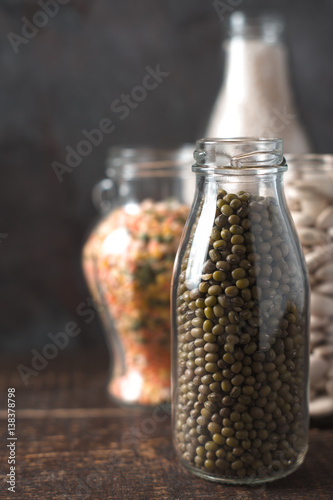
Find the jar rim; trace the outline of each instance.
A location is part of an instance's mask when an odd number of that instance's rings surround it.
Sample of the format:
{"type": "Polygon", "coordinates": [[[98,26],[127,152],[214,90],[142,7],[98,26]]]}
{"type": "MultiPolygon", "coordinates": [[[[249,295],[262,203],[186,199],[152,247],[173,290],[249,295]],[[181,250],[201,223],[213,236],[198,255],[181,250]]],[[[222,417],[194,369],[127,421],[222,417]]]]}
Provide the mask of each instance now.
{"type": "Polygon", "coordinates": [[[184,143],[183,145],[167,148],[156,148],[148,146],[112,146],[109,150],[109,154],[106,164],[106,174],[108,177],[121,176],[125,176],[128,178],[132,178],[136,176],[166,175],[169,170],[169,175],[174,175],[174,171],[180,171],[191,165],[192,156],[194,148],[194,144],[184,143]]]}
{"type": "Polygon", "coordinates": [[[309,153],[305,154],[286,154],[285,156],[288,164],[289,163],[302,163],[306,165],[307,166],[311,163],[318,163],[324,165],[329,164],[333,164],[333,154],[322,154],[312,153],[309,153]]]}

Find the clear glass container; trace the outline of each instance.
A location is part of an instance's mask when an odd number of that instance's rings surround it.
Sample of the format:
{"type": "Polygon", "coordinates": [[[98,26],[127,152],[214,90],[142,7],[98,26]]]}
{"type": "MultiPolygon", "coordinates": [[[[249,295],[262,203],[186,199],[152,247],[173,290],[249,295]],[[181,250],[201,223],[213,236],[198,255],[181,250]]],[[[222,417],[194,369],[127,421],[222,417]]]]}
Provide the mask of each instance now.
{"type": "Polygon", "coordinates": [[[309,273],[311,289],[310,348],[310,416],[316,419],[329,418],[332,423],[333,411],[333,155],[288,155],[287,159],[289,167],[285,182],[286,186],[286,197],[304,251],[309,273]]]}
{"type": "Polygon", "coordinates": [[[294,226],[285,202],[283,187],[283,174],[287,168],[283,156],[281,139],[202,139],[197,142],[195,154],[196,193],[175,262],[172,286],[172,316],[173,432],[174,444],[181,463],[196,475],[215,481],[229,483],[257,483],[270,481],[288,475],[302,463],[306,454],[308,438],[308,351],[309,289],[305,262],[294,226]]]}
{"type": "Polygon", "coordinates": [[[107,172],[108,178],[103,180],[93,191],[95,205],[100,199],[102,211],[108,211],[94,228],[83,249],[83,268],[92,296],[97,304],[103,322],[112,359],[108,390],[110,395],[119,402],[138,404],[157,404],[170,400],[170,284],[173,264],[183,227],[189,212],[189,200],[193,197],[194,185],[191,178],[189,149],[185,147],[175,150],[163,150],[124,148],[118,151],[113,149],[107,172]]]}
{"type": "Polygon", "coordinates": [[[283,18],[277,15],[250,16],[240,11],[236,11],[230,16],[228,32],[223,44],[225,60],[223,81],[215,102],[209,122],[206,136],[211,137],[242,137],[251,134],[260,137],[281,137],[284,142],[284,151],[290,153],[307,153],[313,150],[298,111],[289,77],[288,56],[287,48],[284,39],[284,32],[285,26],[283,18]]]}

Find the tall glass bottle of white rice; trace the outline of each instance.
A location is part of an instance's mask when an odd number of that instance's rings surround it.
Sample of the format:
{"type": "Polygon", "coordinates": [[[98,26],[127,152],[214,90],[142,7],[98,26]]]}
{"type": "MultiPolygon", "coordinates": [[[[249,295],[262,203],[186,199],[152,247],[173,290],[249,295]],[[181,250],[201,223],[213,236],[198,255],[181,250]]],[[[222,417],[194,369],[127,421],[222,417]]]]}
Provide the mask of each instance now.
{"type": "Polygon", "coordinates": [[[206,133],[206,137],[245,137],[249,136],[266,137],[281,137],[284,142],[284,152],[289,153],[308,153],[314,151],[304,127],[297,108],[289,76],[287,47],[284,41],[284,20],[278,15],[263,15],[259,17],[250,17],[237,10],[230,17],[228,33],[223,45],[225,54],[224,78],[211,115],[206,133]]]}

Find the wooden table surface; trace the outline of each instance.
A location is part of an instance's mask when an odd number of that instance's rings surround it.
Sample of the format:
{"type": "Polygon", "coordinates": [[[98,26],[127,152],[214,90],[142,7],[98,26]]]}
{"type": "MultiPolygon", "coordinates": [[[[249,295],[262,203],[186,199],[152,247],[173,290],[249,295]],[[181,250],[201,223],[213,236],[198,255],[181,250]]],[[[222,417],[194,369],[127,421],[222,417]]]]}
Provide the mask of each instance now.
{"type": "Polygon", "coordinates": [[[17,372],[17,364],[22,363],[29,367],[29,359],[1,359],[0,396],[1,407],[0,414],[1,436],[0,459],[1,468],[0,499],[81,500],[186,500],[205,499],[252,500],[260,496],[260,500],[297,499],[333,499],[333,427],[311,425],[309,450],[304,464],[292,475],[277,482],[255,487],[234,486],[211,483],[191,475],[183,469],[176,459],[171,440],[170,409],[166,406],[142,409],[117,407],[106,395],[105,387],[108,371],[108,352],[79,354],[62,352],[57,358],[49,362],[47,368],[30,378],[26,387],[17,372]],[[17,404],[16,425],[16,493],[8,492],[6,483],[9,470],[7,440],[7,387],[15,387],[17,404]]]}

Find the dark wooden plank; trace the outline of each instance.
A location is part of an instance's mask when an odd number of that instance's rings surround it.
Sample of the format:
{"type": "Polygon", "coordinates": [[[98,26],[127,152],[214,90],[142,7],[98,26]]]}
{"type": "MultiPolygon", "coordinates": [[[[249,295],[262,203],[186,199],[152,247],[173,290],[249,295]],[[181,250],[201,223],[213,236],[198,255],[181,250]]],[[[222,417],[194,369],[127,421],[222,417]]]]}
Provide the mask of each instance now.
{"type": "Polygon", "coordinates": [[[170,411],[169,406],[149,408],[126,408],[117,406],[106,396],[105,387],[108,371],[108,357],[76,354],[76,358],[69,355],[55,360],[26,386],[15,371],[17,360],[4,360],[0,386],[3,408],[5,403],[6,388],[11,385],[17,388],[17,490],[15,494],[8,492],[6,482],[8,451],[6,447],[6,410],[0,410],[0,474],[0,499],[34,499],[149,500],[189,500],[202,499],[255,500],[259,495],[261,500],[294,499],[314,500],[331,500],[333,496],[333,429],[311,429],[309,451],[303,466],[289,477],[271,484],[253,487],[221,485],[205,481],[187,473],[177,461],[171,442],[170,411]]]}
{"type": "MultiPolygon", "coordinates": [[[[111,498],[117,500],[156,500],[232,499],[253,500],[260,494],[262,500],[295,499],[332,499],[333,483],[332,471],[333,457],[333,431],[311,429],[309,451],[303,466],[291,476],[271,484],[255,487],[240,487],[214,484],[191,475],[182,468],[175,457],[171,441],[170,419],[165,410],[140,412],[125,410],[110,412],[109,417],[77,417],[75,412],[73,418],[69,409],[68,418],[54,417],[51,411],[48,418],[18,418],[17,471],[17,496],[6,494],[4,468],[1,477],[1,498],[57,499],[78,498],[102,500],[111,498]]],[[[5,444],[2,439],[0,458],[2,465],[6,462],[5,444]]]]}
{"type": "Polygon", "coordinates": [[[109,356],[107,350],[103,351],[79,352],[60,352],[57,358],[49,361],[44,369],[24,379],[20,375],[18,369],[19,365],[32,369],[31,363],[33,356],[18,356],[8,359],[4,358],[0,359],[1,366],[0,381],[0,410],[6,408],[6,391],[8,387],[16,387],[18,409],[31,408],[100,408],[114,406],[106,391],[106,387],[109,371],[109,356]]]}

